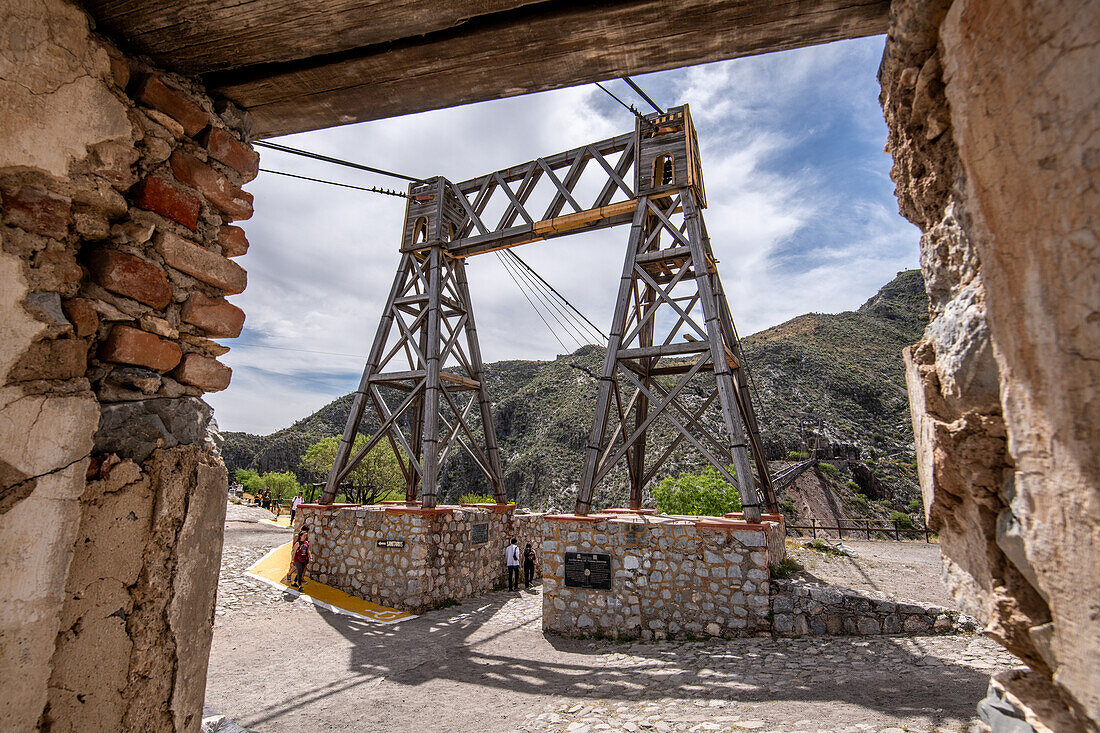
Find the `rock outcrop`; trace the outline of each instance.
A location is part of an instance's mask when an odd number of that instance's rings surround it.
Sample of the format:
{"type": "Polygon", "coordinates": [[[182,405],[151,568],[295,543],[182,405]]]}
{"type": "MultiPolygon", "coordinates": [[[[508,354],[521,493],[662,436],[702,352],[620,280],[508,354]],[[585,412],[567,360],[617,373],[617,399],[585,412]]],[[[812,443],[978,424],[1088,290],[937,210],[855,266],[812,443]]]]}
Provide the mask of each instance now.
{"type": "Polygon", "coordinates": [[[1097,500],[1100,460],[1095,448],[1100,437],[1100,270],[1097,266],[1096,215],[1100,208],[1096,184],[1097,81],[1099,16],[1085,2],[1008,6],[982,0],[938,0],[934,2],[894,2],[880,80],[901,213],[922,228],[922,268],[930,297],[932,319],[920,343],[906,352],[906,363],[920,477],[929,520],[940,528],[948,578],[963,605],[986,622],[987,630],[1049,683],[1027,689],[1069,708],[1082,725],[1097,729],[1100,710],[1100,522],[1097,500]]]}

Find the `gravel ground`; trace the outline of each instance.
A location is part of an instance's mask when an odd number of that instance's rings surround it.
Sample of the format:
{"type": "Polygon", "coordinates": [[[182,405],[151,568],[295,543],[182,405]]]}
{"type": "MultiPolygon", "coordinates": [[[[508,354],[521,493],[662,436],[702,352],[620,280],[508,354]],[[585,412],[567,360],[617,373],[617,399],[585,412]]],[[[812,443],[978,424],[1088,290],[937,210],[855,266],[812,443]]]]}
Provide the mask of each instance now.
{"type": "MultiPolygon", "coordinates": [[[[496,593],[386,627],[332,614],[240,574],[270,547],[287,541],[287,531],[264,525],[229,522],[227,532],[206,702],[253,731],[565,731],[842,731],[846,733],[950,730],[963,732],[976,725],[974,706],[984,694],[990,672],[1018,664],[994,643],[979,636],[847,638],[818,640],[758,638],[639,644],[570,640],[541,632],[541,596],[538,592],[496,593]]],[[[864,570],[883,593],[892,590],[876,578],[892,561],[885,543],[870,543],[866,563],[882,565],[864,570]]],[[[931,569],[933,565],[912,560],[903,548],[900,562],[931,569]]],[[[938,561],[924,583],[938,586],[938,561]]],[[[937,600],[925,593],[913,600],[937,600]]]]}
{"type": "MultiPolygon", "coordinates": [[[[918,542],[852,541],[845,539],[842,545],[854,553],[856,557],[843,557],[831,556],[799,547],[788,541],[788,552],[806,568],[800,577],[855,589],[885,598],[933,603],[947,608],[958,610],[958,606],[939,578],[941,571],[941,557],[938,544],[918,542]]],[[[800,538],[794,542],[801,544],[807,540],[800,538]]]]}

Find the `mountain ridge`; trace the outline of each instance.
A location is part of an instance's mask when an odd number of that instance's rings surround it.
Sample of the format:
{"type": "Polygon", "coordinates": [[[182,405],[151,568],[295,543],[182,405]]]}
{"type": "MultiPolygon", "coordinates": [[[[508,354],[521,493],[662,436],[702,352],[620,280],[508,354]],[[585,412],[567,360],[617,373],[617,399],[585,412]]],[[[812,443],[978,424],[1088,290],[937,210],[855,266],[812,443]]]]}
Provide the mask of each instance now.
{"type": "MultiPolygon", "coordinates": [[[[742,346],[759,402],[761,431],[771,458],[779,458],[800,445],[799,413],[811,413],[822,417],[821,437],[830,443],[857,447],[866,459],[892,455],[894,464],[909,464],[913,442],[900,349],[917,341],[927,322],[928,302],[919,270],[902,271],[856,310],[833,314],[808,313],[742,338],[742,346]]],[[[589,345],[550,361],[508,360],[486,364],[486,383],[490,396],[500,396],[492,408],[509,497],[532,509],[559,510],[572,506],[595,402],[596,378],[602,368],[604,347],[589,345]]],[[[321,481],[325,477],[307,476],[297,467],[300,457],[315,440],[342,433],[353,395],[345,395],[285,428],[265,436],[226,431],[222,455],[231,472],[237,468],[295,471],[303,481],[321,481]]],[[[441,473],[441,498],[452,502],[467,491],[486,493],[485,482],[472,462],[463,453],[448,461],[441,473]]],[[[902,497],[916,494],[915,473],[888,465],[882,475],[902,497]]],[[[616,470],[603,482],[601,504],[625,501],[624,470],[616,470]]],[[[699,457],[679,448],[666,466],[671,473],[700,467],[699,457]]],[[[655,445],[672,433],[659,427],[652,432],[655,445]]],[[[367,433],[378,424],[372,416],[365,416],[361,431],[367,433]]],[[[703,418],[717,426],[721,415],[713,408],[703,418]]]]}

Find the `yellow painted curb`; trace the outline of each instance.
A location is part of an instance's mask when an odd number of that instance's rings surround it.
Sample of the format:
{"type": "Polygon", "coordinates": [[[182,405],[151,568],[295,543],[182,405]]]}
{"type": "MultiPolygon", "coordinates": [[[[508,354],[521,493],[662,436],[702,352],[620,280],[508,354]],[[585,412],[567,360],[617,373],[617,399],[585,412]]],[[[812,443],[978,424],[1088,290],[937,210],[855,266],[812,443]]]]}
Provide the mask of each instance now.
{"type": "Polygon", "coordinates": [[[301,591],[289,585],[292,551],[290,542],[272,550],[246,571],[249,576],[295,595],[304,595],[314,604],[334,612],[343,614],[378,623],[391,624],[416,618],[416,616],[391,608],[379,605],[351,595],[330,586],[308,579],[309,568],[307,564],[305,580],[301,591]]]}
{"type": "Polygon", "coordinates": [[[290,521],[289,516],[282,516],[274,520],[262,519],[257,520],[260,522],[279,527],[290,529],[290,521]],[[282,520],[286,519],[285,524],[282,520]]]}

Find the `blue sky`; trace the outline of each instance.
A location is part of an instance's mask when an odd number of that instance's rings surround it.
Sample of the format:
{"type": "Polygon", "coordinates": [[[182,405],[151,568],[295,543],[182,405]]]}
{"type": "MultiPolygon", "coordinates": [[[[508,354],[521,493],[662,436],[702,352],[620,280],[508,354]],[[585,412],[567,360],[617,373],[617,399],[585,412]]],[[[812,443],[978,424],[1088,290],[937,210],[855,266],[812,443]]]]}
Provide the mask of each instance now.
{"type": "MultiPolygon", "coordinates": [[[[874,37],[642,76],[635,79],[663,107],[689,102],[699,137],[708,204],[705,217],[738,331],[748,335],[806,312],[836,312],[856,308],[900,270],[918,266],[919,231],[897,214],[876,77],[885,38],[874,37]]],[[[251,243],[249,253],[237,261],[249,271],[249,289],[231,299],[249,314],[242,334],[222,360],[235,370],[229,390],[208,396],[221,429],[265,433],[282,428],[355,388],[397,264],[403,200],[262,174],[247,187],[256,197],[254,218],[243,223],[251,243]]],[[[632,115],[591,85],[283,137],[279,142],[420,177],[443,175],[456,181],[632,130],[632,115]]],[[[627,227],[519,247],[517,252],[606,332],[626,244],[627,227]]],[[[563,351],[493,256],[471,258],[467,267],[484,359],[550,359],[563,351]]],[[[262,149],[262,167],[350,183],[405,189],[401,182],[262,149]]],[[[608,83],[619,96],[645,107],[620,80],[608,83]]]]}

